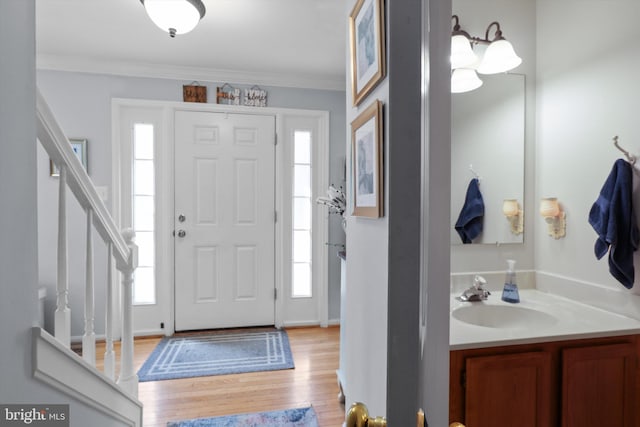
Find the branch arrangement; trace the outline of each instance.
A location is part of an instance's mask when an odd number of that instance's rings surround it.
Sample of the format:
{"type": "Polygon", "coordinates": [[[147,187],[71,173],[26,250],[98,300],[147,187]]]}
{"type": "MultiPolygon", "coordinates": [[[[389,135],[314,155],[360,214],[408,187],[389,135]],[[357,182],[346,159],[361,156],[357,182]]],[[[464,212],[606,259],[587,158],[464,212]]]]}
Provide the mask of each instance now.
{"type": "Polygon", "coordinates": [[[327,197],[321,196],[316,199],[316,203],[325,205],[329,207],[329,213],[336,213],[344,216],[346,208],[346,195],[342,188],[342,187],[337,188],[332,185],[330,185],[327,191],[327,197]]]}

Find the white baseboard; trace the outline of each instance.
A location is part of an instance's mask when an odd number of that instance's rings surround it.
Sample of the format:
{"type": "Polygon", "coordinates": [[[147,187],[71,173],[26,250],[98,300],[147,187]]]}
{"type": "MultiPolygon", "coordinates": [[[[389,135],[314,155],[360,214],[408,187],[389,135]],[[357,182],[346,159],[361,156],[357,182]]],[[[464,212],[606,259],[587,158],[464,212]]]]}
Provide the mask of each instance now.
{"type": "Polygon", "coordinates": [[[339,326],[340,324],[340,318],[336,318],[334,319],[329,319],[328,324],[328,326],[339,326]]]}
{"type": "Polygon", "coordinates": [[[143,427],[143,405],[137,398],[129,394],[72,351],[60,343],[48,333],[39,327],[32,327],[32,346],[33,374],[35,378],[73,397],[125,425],[133,427],[143,427]]]}

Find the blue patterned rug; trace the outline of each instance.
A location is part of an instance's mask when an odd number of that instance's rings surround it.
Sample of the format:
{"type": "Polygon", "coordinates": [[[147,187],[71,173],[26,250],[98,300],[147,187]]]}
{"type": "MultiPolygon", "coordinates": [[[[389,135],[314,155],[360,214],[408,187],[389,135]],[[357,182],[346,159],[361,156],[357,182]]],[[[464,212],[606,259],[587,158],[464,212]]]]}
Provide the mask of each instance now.
{"type": "Polygon", "coordinates": [[[224,331],[215,333],[184,336],[164,337],[137,373],[140,382],[149,381],[263,371],[289,369],[294,368],[288,337],[285,331],[272,329],[235,332],[224,331]]]}
{"type": "Polygon", "coordinates": [[[317,427],[319,426],[316,414],[312,407],[292,409],[278,411],[266,412],[250,414],[245,414],[208,418],[195,419],[176,422],[169,422],[166,427],[268,427],[317,427]]]}

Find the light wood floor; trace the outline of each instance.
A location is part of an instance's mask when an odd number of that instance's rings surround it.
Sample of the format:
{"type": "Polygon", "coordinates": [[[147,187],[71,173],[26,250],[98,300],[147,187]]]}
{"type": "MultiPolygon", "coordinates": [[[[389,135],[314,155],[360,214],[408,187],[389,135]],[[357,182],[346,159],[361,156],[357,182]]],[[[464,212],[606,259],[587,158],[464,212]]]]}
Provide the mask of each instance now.
{"type": "MultiPolygon", "coordinates": [[[[139,399],[144,405],[144,427],[166,427],[166,422],[195,418],[313,406],[318,416],[320,427],[340,427],[344,420],[344,406],[338,402],[338,388],[335,371],[338,367],[339,355],[339,327],[325,328],[312,327],[287,329],[296,369],[287,370],[147,382],[139,383],[139,399]]],[[[160,337],[135,339],[135,370],[137,371],[160,340],[160,337]]],[[[97,355],[104,354],[104,346],[97,348],[97,355]]]]}

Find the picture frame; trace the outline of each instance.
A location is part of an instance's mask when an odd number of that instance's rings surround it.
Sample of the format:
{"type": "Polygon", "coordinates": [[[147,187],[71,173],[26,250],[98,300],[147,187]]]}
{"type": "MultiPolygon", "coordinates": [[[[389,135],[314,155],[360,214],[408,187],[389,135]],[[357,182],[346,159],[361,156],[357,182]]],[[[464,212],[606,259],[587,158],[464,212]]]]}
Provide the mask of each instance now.
{"type": "Polygon", "coordinates": [[[350,15],[351,64],[353,105],[358,106],[386,75],[385,44],[385,25],[384,0],[358,0],[355,5],[350,15]]]}
{"type": "Polygon", "coordinates": [[[383,216],[383,143],[382,104],[381,100],[376,100],[359,115],[351,124],[353,189],[353,208],[352,215],[365,217],[378,218],[383,216]]]}
{"type": "MultiPolygon", "coordinates": [[[[88,174],[88,160],[87,147],[88,143],[87,139],[81,138],[69,138],[69,141],[76,156],[80,161],[82,165],[88,174]]],[[[50,176],[55,177],[59,177],[59,169],[57,165],[50,158],[50,176]]]]}

